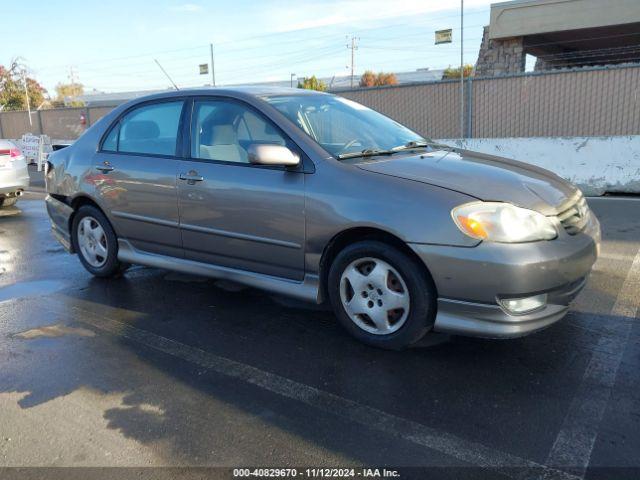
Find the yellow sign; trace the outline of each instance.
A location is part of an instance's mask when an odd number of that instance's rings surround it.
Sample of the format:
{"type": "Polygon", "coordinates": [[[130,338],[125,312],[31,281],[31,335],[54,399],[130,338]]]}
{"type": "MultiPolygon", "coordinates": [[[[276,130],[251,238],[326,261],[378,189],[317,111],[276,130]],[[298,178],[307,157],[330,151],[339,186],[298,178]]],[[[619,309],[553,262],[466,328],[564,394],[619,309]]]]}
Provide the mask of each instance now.
{"type": "Polygon", "coordinates": [[[452,43],[452,29],[448,29],[444,30],[440,30],[435,32],[435,44],[452,43]]]}

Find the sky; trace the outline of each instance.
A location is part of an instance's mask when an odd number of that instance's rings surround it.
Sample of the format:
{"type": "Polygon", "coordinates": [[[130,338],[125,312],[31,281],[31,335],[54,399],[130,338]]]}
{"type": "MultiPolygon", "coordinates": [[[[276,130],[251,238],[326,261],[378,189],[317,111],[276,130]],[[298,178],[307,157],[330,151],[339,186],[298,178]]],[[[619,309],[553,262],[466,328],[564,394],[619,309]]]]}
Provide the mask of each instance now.
{"type": "MultiPolygon", "coordinates": [[[[20,35],[4,35],[0,52],[0,64],[8,64],[12,58],[21,57],[31,75],[53,94],[56,84],[69,82],[71,78],[81,82],[88,93],[93,89],[110,92],[169,88],[170,83],[153,60],[157,59],[179,87],[194,87],[211,83],[211,75],[199,75],[198,65],[210,62],[210,43],[214,45],[216,85],[224,85],[289,79],[292,73],[299,77],[312,76],[326,77],[349,75],[350,52],[347,47],[352,36],[356,37],[355,74],[359,76],[364,70],[385,71],[411,71],[421,68],[439,69],[460,64],[460,0],[454,0],[163,0],[152,1],[132,0],[76,0],[58,1],[31,0],[27,10],[22,2],[0,0],[0,12],[15,25],[27,26],[20,35]],[[453,43],[434,45],[434,31],[453,28],[453,43]]],[[[489,23],[489,0],[465,0],[464,21],[464,63],[476,63],[483,27],[489,23]]]]}

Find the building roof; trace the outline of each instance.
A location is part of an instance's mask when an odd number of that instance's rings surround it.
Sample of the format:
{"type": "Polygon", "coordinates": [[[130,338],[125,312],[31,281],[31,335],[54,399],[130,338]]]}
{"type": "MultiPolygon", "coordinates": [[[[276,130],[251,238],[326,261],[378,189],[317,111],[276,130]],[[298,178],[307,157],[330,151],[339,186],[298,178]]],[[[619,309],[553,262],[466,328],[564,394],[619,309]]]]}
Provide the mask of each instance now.
{"type": "Polygon", "coordinates": [[[640,22],[640,8],[638,8],[638,0],[517,0],[491,4],[490,15],[490,39],[504,38],[587,29],[625,25],[640,22]]]}

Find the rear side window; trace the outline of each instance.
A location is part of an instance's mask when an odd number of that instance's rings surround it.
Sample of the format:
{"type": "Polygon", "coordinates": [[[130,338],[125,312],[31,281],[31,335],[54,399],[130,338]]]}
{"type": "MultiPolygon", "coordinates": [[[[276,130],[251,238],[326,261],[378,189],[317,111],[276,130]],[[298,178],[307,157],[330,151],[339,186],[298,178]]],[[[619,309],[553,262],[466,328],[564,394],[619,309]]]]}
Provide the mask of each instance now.
{"type": "Polygon", "coordinates": [[[177,137],[183,101],[165,102],[143,106],[129,112],[109,134],[105,140],[102,149],[106,151],[114,151],[126,153],[132,153],[166,155],[172,156],[176,154],[177,137]]]}

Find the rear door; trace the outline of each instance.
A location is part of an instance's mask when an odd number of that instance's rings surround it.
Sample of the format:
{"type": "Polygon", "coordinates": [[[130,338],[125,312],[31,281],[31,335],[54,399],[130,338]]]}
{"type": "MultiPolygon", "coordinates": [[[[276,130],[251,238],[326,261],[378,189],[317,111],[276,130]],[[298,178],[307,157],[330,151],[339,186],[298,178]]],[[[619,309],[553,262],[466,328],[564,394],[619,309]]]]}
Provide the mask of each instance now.
{"type": "Polygon", "coordinates": [[[181,257],[182,250],[177,201],[177,189],[178,149],[180,144],[181,120],[184,100],[174,98],[145,103],[130,110],[116,122],[108,134],[95,158],[93,180],[103,207],[106,211],[119,237],[129,240],[135,248],[149,252],[181,257]]]}
{"type": "Polygon", "coordinates": [[[259,112],[246,104],[231,99],[220,98],[216,99],[194,99],[191,118],[190,158],[180,161],[178,189],[183,244],[186,258],[228,267],[302,281],[304,274],[305,205],[305,176],[300,169],[289,170],[281,167],[251,165],[248,161],[247,148],[254,143],[284,145],[292,149],[297,149],[279,128],[259,112]]]}

